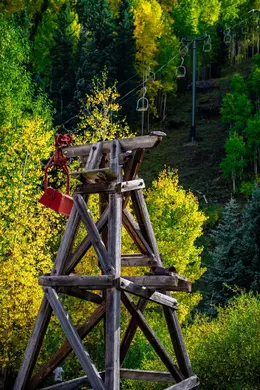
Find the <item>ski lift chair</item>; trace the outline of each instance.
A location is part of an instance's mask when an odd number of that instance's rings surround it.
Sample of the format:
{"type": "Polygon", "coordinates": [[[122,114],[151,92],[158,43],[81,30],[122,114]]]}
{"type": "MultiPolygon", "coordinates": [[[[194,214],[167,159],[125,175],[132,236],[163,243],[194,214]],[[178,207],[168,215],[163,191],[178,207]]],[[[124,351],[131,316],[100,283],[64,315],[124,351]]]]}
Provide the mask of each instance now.
{"type": "Polygon", "coordinates": [[[139,112],[143,112],[147,111],[149,106],[149,102],[147,98],[146,97],[142,97],[138,99],[136,109],[139,112]]]}

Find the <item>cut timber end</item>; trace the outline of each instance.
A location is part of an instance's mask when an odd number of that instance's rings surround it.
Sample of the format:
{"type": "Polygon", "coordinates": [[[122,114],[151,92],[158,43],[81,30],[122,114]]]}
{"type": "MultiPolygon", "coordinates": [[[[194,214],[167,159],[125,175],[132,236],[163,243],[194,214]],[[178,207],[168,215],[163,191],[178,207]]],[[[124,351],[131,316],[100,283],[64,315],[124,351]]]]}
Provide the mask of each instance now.
{"type": "MultiPolygon", "coordinates": [[[[151,133],[151,135],[145,136],[133,137],[135,138],[120,139],[120,145],[122,151],[129,151],[137,149],[149,149],[157,146],[161,142],[162,138],[166,133],[160,133],[160,135],[155,134],[151,133]]],[[[63,149],[64,154],[68,158],[72,157],[85,156],[89,155],[92,147],[91,143],[86,145],[82,145],[73,147],[68,147],[63,149]]],[[[114,141],[102,141],[102,153],[109,153],[111,148],[112,142],[114,141]]]]}

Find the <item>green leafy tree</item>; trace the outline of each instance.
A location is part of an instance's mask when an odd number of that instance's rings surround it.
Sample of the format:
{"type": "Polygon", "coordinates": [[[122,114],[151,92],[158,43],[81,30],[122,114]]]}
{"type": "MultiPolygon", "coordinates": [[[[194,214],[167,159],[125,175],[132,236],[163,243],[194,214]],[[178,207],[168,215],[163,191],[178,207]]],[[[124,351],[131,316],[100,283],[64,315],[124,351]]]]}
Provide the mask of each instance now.
{"type": "Polygon", "coordinates": [[[223,100],[223,104],[221,110],[222,122],[230,126],[230,128],[235,127],[239,132],[245,128],[248,118],[251,114],[252,110],[252,105],[249,99],[246,94],[238,92],[233,92],[235,93],[230,93],[226,94],[223,100]]]}
{"type": "Polygon", "coordinates": [[[256,178],[258,174],[259,153],[260,143],[260,116],[257,114],[248,120],[246,129],[245,130],[245,137],[250,154],[254,163],[254,171],[256,178]]]}
{"type": "Polygon", "coordinates": [[[246,390],[255,390],[260,388],[259,362],[260,356],[259,341],[260,327],[259,323],[260,309],[260,300],[258,295],[248,294],[244,293],[229,302],[228,306],[224,308],[219,307],[217,319],[212,320],[207,316],[199,314],[196,317],[194,323],[187,328],[185,334],[185,339],[194,372],[199,376],[202,390],[246,390]]]}
{"type": "Polygon", "coordinates": [[[236,193],[236,185],[237,179],[242,177],[242,174],[246,164],[245,156],[246,154],[246,147],[242,136],[239,136],[235,130],[230,135],[228,139],[225,144],[226,157],[223,160],[220,165],[224,175],[225,176],[232,179],[233,188],[233,192],[236,193]]]}
{"type": "Polygon", "coordinates": [[[211,259],[210,266],[204,278],[207,287],[206,298],[207,304],[221,304],[226,305],[228,300],[234,293],[232,289],[237,285],[241,285],[241,281],[243,280],[244,270],[243,262],[240,256],[240,229],[239,231],[241,216],[238,206],[235,200],[231,199],[224,209],[221,221],[215,230],[212,231],[213,244],[215,248],[211,255],[211,259]]]}

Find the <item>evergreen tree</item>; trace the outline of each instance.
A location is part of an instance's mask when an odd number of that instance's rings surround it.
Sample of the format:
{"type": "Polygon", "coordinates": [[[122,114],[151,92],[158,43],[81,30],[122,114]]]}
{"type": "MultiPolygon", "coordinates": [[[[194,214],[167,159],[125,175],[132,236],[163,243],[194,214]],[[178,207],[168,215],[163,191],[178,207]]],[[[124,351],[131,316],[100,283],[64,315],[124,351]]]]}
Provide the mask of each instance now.
{"type": "Polygon", "coordinates": [[[62,123],[72,117],[75,112],[73,101],[74,94],[76,83],[75,77],[76,59],[76,51],[79,34],[79,25],[77,22],[77,15],[73,12],[71,12],[70,7],[66,4],[64,4],[61,9],[58,19],[58,27],[54,36],[55,43],[51,51],[52,66],[51,77],[50,96],[54,102],[56,110],[55,120],[56,124],[62,123]]]}
{"type": "Polygon", "coordinates": [[[260,187],[256,187],[253,192],[252,198],[248,203],[248,205],[244,212],[242,229],[241,229],[243,237],[242,239],[240,256],[243,261],[245,270],[242,287],[252,290],[257,291],[260,289],[260,187]]]}
{"type": "Polygon", "coordinates": [[[113,16],[108,5],[107,0],[80,0],[78,6],[78,12],[80,16],[81,27],[79,51],[80,60],[79,61],[79,67],[77,71],[76,82],[77,82],[75,95],[74,97],[78,105],[80,100],[90,91],[92,80],[95,76],[99,77],[104,69],[105,67],[108,72],[109,79],[113,82],[116,78],[115,55],[115,25],[113,16]]]}
{"type": "Polygon", "coordinates": [[[225,206],[222,217],[222,222],[218,225],[217,229],[212,232],[212,236],[215,244],[215,250],[211,253],[212,265],[205,276],[205,280],[208,284],[208,291],[206,294],[208,303],[221,304],[226,304],[233,293],[229,287],[240,286],[243,284],[244,265],[240,256],[239,251],[240,234],[239,227],[240,215],[237,204],[234,199],[231,199],[229,203],[225,206]]]}
{"type": "MultiPolygon", "coordinates": [[[[118,83],[118,91],[121,97],[127,94],[130,90],[134,89],[139,81],[134,65],[135,61],[135,53],[136,49],[134,35],[134,16],[131,10],[131,0],[124,0],[121,4],[117,21],[116,34],[116,46],[115,50],[116,60],[116,72],[118,83]]],[[[123,111],[124,115],[127,115],[128,120],[132,118],[133,114],[133,108],[135,111],[135,101],[136,97],[134,93],[133,98],[126,97],[127,103],[123,107],[123,111]]],[[[121,101],[124,105],[124,100],[121,101]]]]}

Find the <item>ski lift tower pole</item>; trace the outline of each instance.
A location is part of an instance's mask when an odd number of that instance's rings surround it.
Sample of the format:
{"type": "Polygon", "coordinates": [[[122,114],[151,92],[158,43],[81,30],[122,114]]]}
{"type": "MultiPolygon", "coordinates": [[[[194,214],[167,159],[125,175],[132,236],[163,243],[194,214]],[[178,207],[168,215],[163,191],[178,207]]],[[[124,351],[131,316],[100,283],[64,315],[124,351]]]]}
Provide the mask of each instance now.
{"type": "Polygon", "coordinates": [[[192,81],[192,115],[191,134],[191,141],[192,143],[196,142],[196,78],[197,58],[197,42],[199,42],[207,40],[210,36],[206,35],[205,36],[192,39],[188,40],[186,39],[184,40],[188,43],[192,43],[193,51],[193,60],[192,81]]]}

